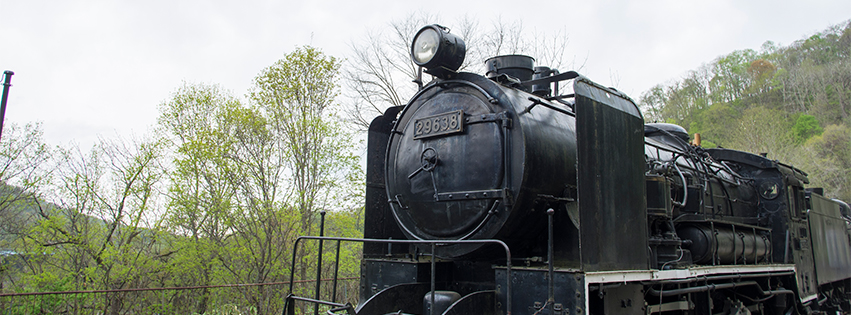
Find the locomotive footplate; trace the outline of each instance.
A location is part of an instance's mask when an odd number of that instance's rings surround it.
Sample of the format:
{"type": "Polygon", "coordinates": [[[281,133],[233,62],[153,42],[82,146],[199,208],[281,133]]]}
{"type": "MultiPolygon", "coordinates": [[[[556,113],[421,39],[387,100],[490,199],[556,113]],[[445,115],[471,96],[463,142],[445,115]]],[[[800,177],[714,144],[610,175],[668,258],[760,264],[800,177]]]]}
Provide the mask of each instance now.
{"type": "MultiPolygon", "coordinates": [[[[554,270],[553,281],[554,301],[548,302],[549,281],[548,280],[548,269],[530,268],[520,268],[512,267],[511,271],[512,291],[511,314],[536,314],[545,315],[585,314],[585,290],[584,275],[574,270],[554,270]]],[[[497,302],[496,308],[497,314],[505,314],[507,302],[506,290],[507,282],[507,273],[505,267],[496,267],[495,272],[497,286],[496,290],[497,302]]]]}
{"type": "MultiPolygon", "coordinates": [[[[405,260],[390,260],[366,259],[362,262],[361,269],[361,302],[383,290],[395,285],[410,283],[429,283],[430,279],[430,263],[424,262],[405,260]]],[[[449,270],[451,267],[450,263],[441,262],[437,264],[437,275],[441,276],[436,280],[441,284],[447,281],[446,276],[450,274],[449,270]]]]}

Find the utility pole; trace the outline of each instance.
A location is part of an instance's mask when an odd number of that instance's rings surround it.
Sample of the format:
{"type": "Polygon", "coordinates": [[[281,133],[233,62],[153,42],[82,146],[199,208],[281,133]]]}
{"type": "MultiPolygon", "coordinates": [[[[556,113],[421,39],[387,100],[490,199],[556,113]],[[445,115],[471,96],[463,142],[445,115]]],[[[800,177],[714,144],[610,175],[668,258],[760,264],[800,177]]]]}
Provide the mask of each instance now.
{"type": "Polygon", "coordinates": [[[8,92],[11,85],[11,78],[14,72],[7,69],[4,73],[5,77],[3,85],[3,89],[2,98],[0,101],[0,139],[2,135],[3,124],[5,120],[6,104],[7,104],[8,92]]]}

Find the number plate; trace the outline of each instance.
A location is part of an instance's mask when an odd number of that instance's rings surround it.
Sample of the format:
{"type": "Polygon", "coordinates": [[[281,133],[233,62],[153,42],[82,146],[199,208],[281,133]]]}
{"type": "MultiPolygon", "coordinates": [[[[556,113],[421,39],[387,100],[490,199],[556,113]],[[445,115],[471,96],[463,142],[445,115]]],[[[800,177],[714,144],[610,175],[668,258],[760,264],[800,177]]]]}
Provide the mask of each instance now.
{"type": "Polygon", "coordinates": [[[414,120],[414,127],[415,131],[414,135],[414,139],[419,139],[432,137],[462,132],[463,130],[464,115],[462,110],[458,110],[451,112],[422,118],[414,120]]]}

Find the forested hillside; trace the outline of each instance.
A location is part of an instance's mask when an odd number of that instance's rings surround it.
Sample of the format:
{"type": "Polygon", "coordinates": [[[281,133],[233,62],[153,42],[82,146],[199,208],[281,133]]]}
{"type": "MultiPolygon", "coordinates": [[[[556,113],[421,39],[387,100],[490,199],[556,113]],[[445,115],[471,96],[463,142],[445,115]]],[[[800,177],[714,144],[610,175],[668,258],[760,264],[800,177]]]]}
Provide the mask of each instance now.
{"type": "Polygon", "coordinates": [[[666,122],[680,124],[692,134],[700,132],[704,147],[721,147],[757,153],[766,153],[769,158],[797,167],[809,173],[812,187],[824,187],[826,196],[851,201],[851,104],[851,22],[844,22],[783,47],[768,41],[758,50],[749,49],[734,51],[696,69],[689,71],[680,79],[673,82],[657,85],[640,96],[639,102],[647,122],[666,122]]]}

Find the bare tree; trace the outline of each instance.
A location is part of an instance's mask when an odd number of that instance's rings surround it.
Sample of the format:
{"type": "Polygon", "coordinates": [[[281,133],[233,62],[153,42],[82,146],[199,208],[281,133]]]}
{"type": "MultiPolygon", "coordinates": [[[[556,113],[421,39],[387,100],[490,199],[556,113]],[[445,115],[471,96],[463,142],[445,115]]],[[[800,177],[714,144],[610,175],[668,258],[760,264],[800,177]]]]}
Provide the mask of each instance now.
{"type": "Polygon", "coordinates": [[[424,13],[412,13],[405,18],[390,22],[387,30],[369,32],[362,41],[350,43],[352,54],[344,65],[342,73],[344,85],[347,90],[346,119],[359,129],[366,129],[373,118],[389,107],[403,105],[416,93],[417,86],[412,81],[417,78],[418,68],[410,59],[409,50],[413,37],[421,27],[436,23],[450,27],[450,31],[463,39],[466,43],[467,55],[459,71],[483,73],[485,59],[493,56],[509,54],[526,54],[539,59],[539,64],[557,68],[569,64],[563,59],[568,41],[565,29],[553,32],[536,32],[531,36],[525,33],[521,20],[507,21],[499,17],[490,24],[489,28],[483,30],[477,21],[467,16],[462,17],[450,25],[440,21],[440,17],[424,13]]]}
{"type": "Polygon", "coordinates": [[[350,106],[346,109],[348,117],[352,123],[363,128],[368,127],[372,117],[383,112],[386,108],[404,104],[409,96],[416,92],[416,86],[410,82],[417,78],[417,66],[409,59],[409,44],[418,28],[437,19],[432,15],[421,13],[410,15],[404,19],[391,22],[389,29],[378,31],[369,32],[362,42],[350,43],[352,54],[347,61],[342,72],[345,84],[349,92],[350,106]]]}

